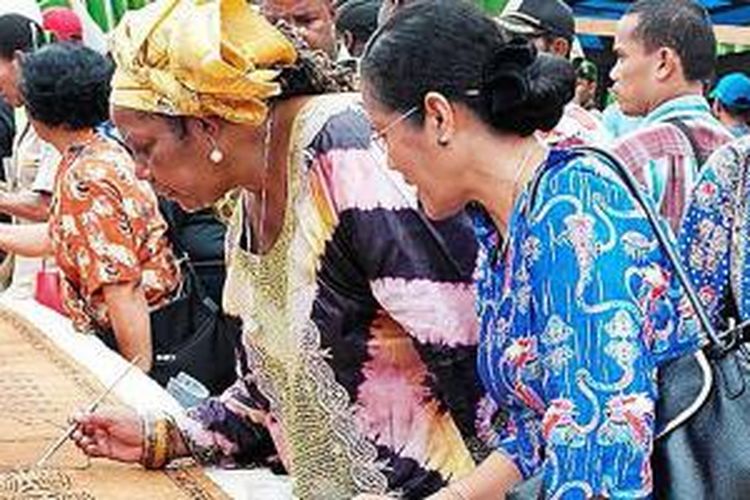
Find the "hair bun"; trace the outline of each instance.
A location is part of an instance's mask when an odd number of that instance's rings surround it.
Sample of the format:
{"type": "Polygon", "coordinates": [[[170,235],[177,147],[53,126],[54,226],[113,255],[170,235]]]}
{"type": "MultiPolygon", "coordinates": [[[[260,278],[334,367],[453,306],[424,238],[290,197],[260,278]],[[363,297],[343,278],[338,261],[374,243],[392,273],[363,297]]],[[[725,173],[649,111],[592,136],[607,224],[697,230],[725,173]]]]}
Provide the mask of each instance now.
{"type": "Polygon", "coordinates": [[[527,99],[530,89],[530,85],[527,73],[527,69],[534,63],[537,55],[536,49],[527,41],[521,38],[515,38],[495,51],[489,61],[485,66],[481,91],[486,97],[492,114],[495,115],[516,107],[527,99]]]}

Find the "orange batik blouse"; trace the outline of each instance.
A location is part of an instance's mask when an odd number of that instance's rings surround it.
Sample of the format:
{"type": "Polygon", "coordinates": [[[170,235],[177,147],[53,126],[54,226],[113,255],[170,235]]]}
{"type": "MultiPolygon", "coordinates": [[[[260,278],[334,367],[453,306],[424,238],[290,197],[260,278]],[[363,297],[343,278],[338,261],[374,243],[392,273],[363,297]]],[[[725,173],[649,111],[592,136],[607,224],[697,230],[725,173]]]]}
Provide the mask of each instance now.
{"type": "Polygon", "coordinates": [[[149,307],[154,310],[169,301],[180,281],[179,269],[166,236],[167,225],[159,212],[157,199],[149,184],[136,178],[134,163],[127,151],[117,142],[95,134],[88,142],[70,149],[64,156],[57,173],[49,223],[49,229],[54,254],[57,264],[64,274],[63,285],[64,306],[79,331],[92,330],[95,325],[106,329],[111,326],[102,290],[104,286],[136,281],[143,287],[149,307]]]}

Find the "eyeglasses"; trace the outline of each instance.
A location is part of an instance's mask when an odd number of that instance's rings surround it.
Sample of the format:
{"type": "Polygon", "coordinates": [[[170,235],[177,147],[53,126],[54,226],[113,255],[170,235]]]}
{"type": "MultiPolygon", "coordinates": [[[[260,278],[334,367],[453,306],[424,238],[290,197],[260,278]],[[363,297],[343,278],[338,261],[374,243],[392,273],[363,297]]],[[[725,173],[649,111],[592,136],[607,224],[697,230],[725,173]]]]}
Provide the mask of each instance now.
{"type": "Polygon", "coordinates": [[[382,153],[387,153],[388,147],[386,138],[388,133],[394,129],[398,125],[412,116],[419,111],[419,106],[413,106],[409,110],[397,117],[388,124],[378,131],[375,131],[371,136],[371,143],[377,147],[382,153]]]}

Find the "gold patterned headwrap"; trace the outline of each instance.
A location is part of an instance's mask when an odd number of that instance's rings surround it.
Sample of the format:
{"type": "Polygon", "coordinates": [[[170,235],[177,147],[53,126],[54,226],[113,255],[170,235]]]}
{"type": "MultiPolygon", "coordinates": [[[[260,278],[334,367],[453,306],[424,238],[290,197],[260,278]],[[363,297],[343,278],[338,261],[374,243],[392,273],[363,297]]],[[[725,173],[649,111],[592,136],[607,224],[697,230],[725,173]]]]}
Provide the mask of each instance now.
{"type": "Polygon", "coordinates": [[[268,111],[267,100],[281,93],[280,85],[275,81],[279,74],[279,68],[296,63],[297,51],[289,40],[243,0],[159,0],[145,8],[128,13],[115,32],[112,50],[117,66],[113,82],[112,103],[117,106],[148,112],[197,117],[217,116],[236,123],[259,124],[265,120],[268,111]]]}

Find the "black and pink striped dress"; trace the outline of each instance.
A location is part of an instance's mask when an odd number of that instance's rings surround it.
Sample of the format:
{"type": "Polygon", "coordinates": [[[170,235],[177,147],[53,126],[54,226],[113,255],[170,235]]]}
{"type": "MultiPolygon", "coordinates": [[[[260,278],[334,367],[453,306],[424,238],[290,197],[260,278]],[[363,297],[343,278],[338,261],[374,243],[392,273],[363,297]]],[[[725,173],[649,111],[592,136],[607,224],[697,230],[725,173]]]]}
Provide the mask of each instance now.
{"type": "Polygon", "coordinates": [[[197,408],[179,424],[192,452],[204,461],[229,465],[277,465],[291,474],[299,498],[351,498],[359,493],[396,493],[406,498],[424,498],[451,480],[468,474],[486,453],[474,430],[482,392],[475,370],[478,324],[474,309],[475,294],[472,280],[477,248],[470,221],[464,216],[433,224],[418,209],[414,189],[386,167],[385,157],[370,141],[372,129],[355,96],[344,95],[313,98],[300,113],[292,133],[286,218],[280,237],[269,252],[261,257],[248,251],[252,238],[246,222],[244,203],[240,203],[228,233],[228,273],[224,308],[244,320],[244,347],[239,358],[239,381],[223,395],[197,408]]]}

